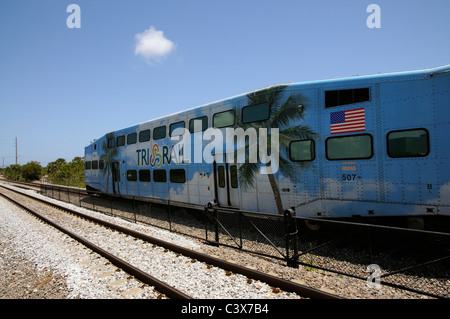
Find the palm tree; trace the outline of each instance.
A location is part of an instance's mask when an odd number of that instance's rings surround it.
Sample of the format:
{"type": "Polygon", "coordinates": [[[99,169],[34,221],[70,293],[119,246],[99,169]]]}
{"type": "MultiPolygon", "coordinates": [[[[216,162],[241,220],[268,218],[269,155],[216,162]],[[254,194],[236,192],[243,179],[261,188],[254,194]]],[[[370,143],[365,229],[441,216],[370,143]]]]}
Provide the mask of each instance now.
{"type": "Polygon", "coordinates": [[[104,162],[104,166],[102,170],[103,175],[107,174],[106,184],[107,188],[106,192],[108,193],[109,191],[109,178],[112,171],[113,162],[115,161],[115,157],[119,156],[118,155],[118,149],[115,145],[115,142],[113,147],[108,147],[108,140],[113,139],[114,139],[114,133],[112,132],[107,134],[106,134],[105,138],[103,141],[101,146],[103,153],[100,157],[100,161],[101,160],[104,162]]]}
{"type": "MultiPolygon", "coordinates": [[[[267,149],[271,149],[272,138],[271,137],[270,129],[275,128],[279,128],[279,169],[280,173],[294,182],[297,182],[300,170],[306,169],[311,164],[308,162],[292,162],[289,158],[289,143],[295,140],[310,139],[317,135],[309,126],[298,124],[304,117],[307,106],[307,98],[299,93],[291,93],[288,97],[283,100],[283,94],[287,86],[282,85],[275,86],[248,94],[249,104],[253,104],[268,103],[270,111],[270,116],[268,120],[257,123],[244,124],[240,127],[247,129],[248,127],[261,128],[266,128],[268,131],[267,149]]],[[[239,181],[242,188],[247,189],[254,186],[254,180],[261,167],[261,162],[251,163],[247,157],[245,162],[239,168],[239,181]]],[[[271,165],[267,165],[267,174],[274,196],[277,208],[279,214],[283,214],[284,210],[278,185],[275,176],[271,169],[271,165]]],[[[250,148],[247,142],[246,149],[250,148]]],[[[242,124],[242,121],[237,122],[242,124]]]]}

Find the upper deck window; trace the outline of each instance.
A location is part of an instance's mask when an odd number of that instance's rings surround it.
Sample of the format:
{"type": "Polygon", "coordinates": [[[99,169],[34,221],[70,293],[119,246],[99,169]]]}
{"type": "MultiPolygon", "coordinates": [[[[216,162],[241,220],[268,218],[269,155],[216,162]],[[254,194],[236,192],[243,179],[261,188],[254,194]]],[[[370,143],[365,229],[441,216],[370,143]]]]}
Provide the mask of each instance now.
{"type": "Polygon", "coordinates": [[[121,146],[125,145],[125,136],[121,135],[123,136],[118,136],[116,140],[116,144],[118,147],[121,146]]]}
{"type": "Polygon", "coordinates": [[[185,126],[185,122],[183,121],[179,121],[181,122],[178,122],[171,124],[169,128],[169,132],[170,136],[179,135],[181,135],[184,134],[184,129],[183,132],[180,134],[178,132],[172,133],[178,128],[184,128],[185,126]]]}
{"type": "Polygon", "coordinates": [[[115,139],[113,138],[109,138],[111,139],[108,139],[107,143],[107,147],[110,148],[114,148],[115,146],[115,139]]]}
{"type": "Polygon", "coordinates": [[[258,122],[267,120],[270,116],[269,104],[267,103],[261,103],[263,104],[250,105],[243,108],[242,113],[242,121],[245,125],[245,123],[258,122]]]}
{"type": "Polygon", "coordinates": [[[140,131],[139,134],[139,142],[145,142],[150,140],[150,129],[148,129],[146,130],[140,131]]]}
{"type": "Polygon", "coordinates": [[[201,122],[200,126],[198,128],[202,127],[201,128],[201,131],[205,131],[208,127],[208,120],[207,116],[204,116],[196,118],[190,120],[189,123],[189,129],[190,133],[200,132],[198,129],[197,131],[195,125],[196,121],[201,122]]]}
{"type": "Polygon", "coordinates": [[[370,92],[369,88],[357,88],[355,89],[333,90],[329,91],[325,91],[325,108],[358,103],[368,101],[370,101],[370,92]]]}
{"type": "Polygon", "coordinates": [[[153,139],[155,140],[162,139],[166,137],[166,126],[159,126],[161,127],[156,127],[153,131],[153,139]]]}
{"type": "Polygon", "coordinates": [[[135,144],[137,141],[137,135],[136,133],[132,133],[127,135],[127,143],[128,145],[133,144],[135,144]]]}
{"type": "Polygon", "coordinates": [[[214,114],[213,119],[213,127],[216,128],[221,128],[229,126],[233,126],[235,123],[235,112],[232,108],[232,110],[230,110],[214,114]]]}

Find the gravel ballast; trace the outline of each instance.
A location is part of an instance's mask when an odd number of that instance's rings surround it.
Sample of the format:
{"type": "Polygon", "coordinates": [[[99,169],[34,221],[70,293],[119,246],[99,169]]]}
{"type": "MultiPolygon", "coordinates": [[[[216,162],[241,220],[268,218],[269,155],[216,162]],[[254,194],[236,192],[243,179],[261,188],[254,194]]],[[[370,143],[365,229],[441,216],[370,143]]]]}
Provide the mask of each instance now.
{"type": "MultiPolygon", "coordinates": [[[[154,299],[165,298],[151,288],[134,279],[130,279],[128,275],[107,262],[98,257],[93,257],[89,250],[62,233],[46,225],[1,197],[0,198],[0,269],[2,275],[0,281],[0,299],[124,299],[128,298],[143,299],[154,299]],[[100,276],[97,269],[103,273],[109,276],[100,276]]],[[[347,298],[374,299],[398,299],[425,298],[425,296],[389,287],[379,289],[371,288],[363,281],[317,270],[313,271],[301,266],[297,269],[284,266],[274,261],[223,247],[212,247],[195,240],[157,228],[132,223],[59,201],[65,206],[109,220],[176,244],[215,255],[221,258],[234,261],[291,280],[295,280],[305,285],[347,298]]],[[[161,279],[170,283],[175,280],[185,281],[187,293],[201,299],[218,298],[238,299],[243,298],[292,298],[296,299],[300,297],[288,292],[275,293],[267,285],[254,281],[250,283],[245,277],[236,274],[224,275],[222,270],[210,269],[205,273],[203,263],[190,261],[187,257],[170,255],[158,247],[146,247],[152,250],[161,250],[151,260],[152,268],[159,268],[164,275],[161,279]],[[223,282],[220,289],[210,287],[211,280],[219,280],[223,282]],[[184,274],[183,278],[175,279],[180,272],[186,270],[188,264],[191,271],[189,275],[184,274]],[[171,272],[167,271],[169,264],[180,268],[171,272]]],[[[128,241],[127,255],[135,253],[142,255],[136,248],[136,241],[128,241]]],[[[111,238],[96,238],[100,242],[107,242],[111,238]]],[[[111,236],[99,232],[92,236],[111,236]]],[[[41,196],[31,191],[26,192],[41,196]]],[[[137,260],[142,256],[135,256],[137,260]]]]}

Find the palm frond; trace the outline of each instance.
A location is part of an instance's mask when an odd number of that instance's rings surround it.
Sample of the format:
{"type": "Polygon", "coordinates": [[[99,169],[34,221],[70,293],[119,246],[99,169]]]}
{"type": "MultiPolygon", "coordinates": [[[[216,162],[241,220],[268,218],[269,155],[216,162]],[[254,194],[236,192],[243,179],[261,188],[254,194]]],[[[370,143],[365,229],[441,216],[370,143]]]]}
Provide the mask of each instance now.
{"type": "Polygon", "coordinates": [[[270,125],[273,127],[278,127],[280,128],[288,126],[292,123],[303,119],[306,107],[304,103],[306,99],[298,94],[291,94],[281,106],[273,110],[272,119],[270,125]]]}
{"type": "Polygon", "coordinates": [[[292,139],[311,139],[317,136],[317,133],[312,130],[309,126],[305,125],[298,125],[294,126],[291,126],[283,129],[279,131],[279,134],[292,139]]]}
{"type": "Polygon", "coordinates": [[[253,188],[254,184],[255,177],[259,170],[259,164],[257,163],[252,163],[246,162],[246,163],[240,166],[239,165],[238,173],[239,183],[242,189],[245,190],[252,188],[253,188]]]}
{"type": "Polygon", "coordinates": [[[271,106],[275,104],[276,104],[277,100],[280,96],[280,93],[288,86],[286,85],[275,85],[277,86],[273,86],[257,91],[247,94],[247,98],[252,102],[250,104],[268,103],[271,106]]]}

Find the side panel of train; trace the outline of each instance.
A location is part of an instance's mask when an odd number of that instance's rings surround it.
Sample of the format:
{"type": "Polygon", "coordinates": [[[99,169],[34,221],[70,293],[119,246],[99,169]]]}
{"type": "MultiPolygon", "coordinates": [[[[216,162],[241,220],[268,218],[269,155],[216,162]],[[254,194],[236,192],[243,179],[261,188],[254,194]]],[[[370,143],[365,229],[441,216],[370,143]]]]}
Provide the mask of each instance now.
{"type": "MultiPolygon", "coordinates": [[[[297,216],[323,217],[434,215],[450,215],[450,136],[450,74],[448,66],[432,70],[349,78],[276,86],[249,93],[107,134],[87,147],[85,154],[87,187],[108,193],[165,200],[177,203],[202,207],[215,199],[219,205],[250,211],[278,214],[281,208],[295,208],[297,216]],[[271,174],[246,174],[253,169],[246,163],[229,163],[233,153],[227,153],[225,145],[214,143],[215,137],[206,134],[211,127],[219,128],[225,137],[226,128],[233,127],[250,128],[279,127],[280,153],[279,168],[271,180],[271,174]],[[191,155],[174,136],[174,129],[185,127],[190,133],[191,155]],[[200,125],[194,128],[195,118],[200,125]]],[[[258,170],[268,168],[260,164],[258,170]]],[[[269,140],[274,136],[269,129],[269,140]]]]}

